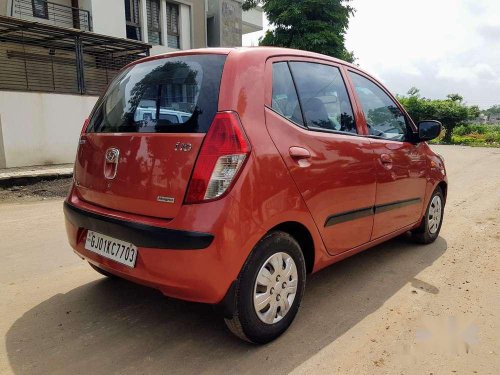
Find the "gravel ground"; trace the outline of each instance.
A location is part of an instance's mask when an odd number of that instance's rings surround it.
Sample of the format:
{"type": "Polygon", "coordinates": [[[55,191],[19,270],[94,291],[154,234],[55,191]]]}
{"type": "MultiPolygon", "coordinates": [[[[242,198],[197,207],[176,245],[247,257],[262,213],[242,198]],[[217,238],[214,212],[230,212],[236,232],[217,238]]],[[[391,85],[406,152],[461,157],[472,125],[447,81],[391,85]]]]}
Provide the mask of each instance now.
{"type": "Polygon", "coordinates": [[[42,180],[31,183],[26,182],[6,187],[0,187],[0,203],[12,203],[29,202],[66,197],[70,187],[72,179],[71,177],[67,178],[58,178],[50,180],[42,180]]]}

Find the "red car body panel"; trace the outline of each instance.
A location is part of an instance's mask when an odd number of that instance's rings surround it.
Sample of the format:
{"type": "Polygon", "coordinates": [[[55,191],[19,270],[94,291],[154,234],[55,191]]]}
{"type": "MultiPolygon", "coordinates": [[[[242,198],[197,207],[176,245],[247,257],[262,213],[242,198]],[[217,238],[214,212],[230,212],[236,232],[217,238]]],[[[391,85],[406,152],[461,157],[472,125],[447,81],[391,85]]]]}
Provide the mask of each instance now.
{"type": "Polygon", "coordinates": [[[447,184],[443,161],[432,152],[426,143],[396,142],[369,138],[365,119],[347,74],[348,69],[360,72],[358,68],[339,60],[308,52],[276,48],[244,48],[240,49],[205,49],[180,52],[146,58],[139,62],[193,54],[227,54],[219,94],[218,111],[236,111],[252,148],[251,154],[229,193],[220,199],[198,204],[184,204],[183,200],[204,134],[83,134],[75,166],[75,182],[66,203],[72,207],[102,217],[161,228],[212,234],[214,240],[204,249],[164,249],[139,247],[136,268],[127,267],[84,249],[87,228],[80,227],[67,217],[66,226],[70,244],[78,255],[105,270],[130,280],[159,289],[166,295],[187,300],[215,304],[221,301],[238,275],[253,248],[271,229],[291,223],[298,225],[309,233],[313,245],[311,261],[308,270],[314,272],[332,263],[384,241],[419,225],[433,190],[440,183],[447,184]],[[339,67],[344,76],[358,128],[358,135],[344,135],[312,132],[298,127],[277,114],[270,108],[272,84],[271,62],[292,59],[296,60],[319,61],[339,67]],[[407,199],[419,199],[419,203],[325,227],[328,216],[407,199]],[[103,176],[106,150],[113,147],[120,149],[121,155],[115,180],[110,184],[103,176]],[[290,155],[290,147],[307,148],[312,157],[298,160],[290,155]],[[170,152],[177,142],[192,143],[192,152],[176,153],[170,152]],[[166,205],[157,201],[156,196],[175,197],[175,204],[166,205]],[[383,161],[387,154],[391,162],[383,161]]]}
{"type": "Polygon", "coordinates": [[[97,205],[113,209],[146,216],[169,218],[174,218],[181,206],[204,134],[168,134],[146,133],[132,135],[125,133],[120,134],[112,133],[87,133],[82,135],[75,164],[75,178],[78,183],[76,189],[82,198],[97,205]],[[115,148],[121,150],[119,164],[116,171],[116,176],[113,181],[103,178],[103,161],[109,148],[115,148]],[[191,152],[172,152],[177,142],[192,144],[191,152]],[[166,205],[155,198],[159,196],[167,196],[175,200],[172,204],[166,205]]]}
{"type": "Polygon", "coordinates": [[[300,128],[286,120],[270,109],[266,108],[266,122],[270,135],[283,158],[297,187],[301,194],[320,232],[329,253],[333,255],[340,253],[368,242],[371,237],[373,222],[373,216],[369,216],[353,221],[346,221],[337,225],[325,226],[325,219],[329,216],[366,207],[371,207],[375,205],[376,179],[374,154],[370,147],[370,141],[365,138],[354,136],[326,133],[317,133],[314,138],[309,135],[310,131],[300,128]],[[312,156],[307,159],[297,159],[290,155],[290,145],[301,146],[306,146],[312,156]],[[331,199],[337,196],[341,199],[331,199]]]}

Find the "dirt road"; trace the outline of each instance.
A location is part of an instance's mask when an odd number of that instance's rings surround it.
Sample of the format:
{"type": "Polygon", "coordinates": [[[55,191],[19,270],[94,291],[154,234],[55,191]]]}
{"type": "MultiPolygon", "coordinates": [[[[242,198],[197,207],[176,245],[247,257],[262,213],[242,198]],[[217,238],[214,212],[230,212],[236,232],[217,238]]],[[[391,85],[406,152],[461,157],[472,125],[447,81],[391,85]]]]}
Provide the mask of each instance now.
{"type": "Polygon", "coordinates": [[[62,212],[62,199],[0,204],[0,285],[0,332],[4,338],[0,346],[0,374],[128,374],[233,373],[242,374],[323,373],[382,374],[499,374],[500,365],[500,149],[490,149],[440,146],[435,148],[446,158],[450,183],[449,196],[441,237],[432,245],[421,247],[401,237],[339,263],[309,278],[303,305],[293,325],[283,337],[266,346],[259,347],[240,342],[231,335],[209,306],[188,303],[165,298],[158,292],[123,281],[109,280],[100,276],[73,254],[66,242],[62,212]]]}

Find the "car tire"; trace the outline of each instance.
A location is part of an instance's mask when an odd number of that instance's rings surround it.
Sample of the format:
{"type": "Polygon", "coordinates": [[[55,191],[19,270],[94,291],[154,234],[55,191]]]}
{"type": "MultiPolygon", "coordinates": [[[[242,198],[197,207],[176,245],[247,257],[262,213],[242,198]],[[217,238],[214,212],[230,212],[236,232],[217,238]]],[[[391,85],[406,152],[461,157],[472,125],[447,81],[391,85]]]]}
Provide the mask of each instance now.
{"type": "Polygon", "coordinates": [[[106,271],[93,264],[89,262],[89,264],[94,270],[102,275],[103,275],[110,278],[115,278],[118,276],[113,275],[113,274],[106,271]]]}
{"type": "Polygon", "coordinates": [[[244,340],[258,344],[265,344],[275,339],[285,332],[296,316],[303,296],[306,280],[306,270],[304,256],[298,243],[290,234],[280,231],[274,231],[267,235],[256,245],[240,273],[236,290],[234,313],[231,318],[225,318],[226,324],[233,334],[244,340]]]}
{"type": "Polygon", "coordinates": [[[444,212],[444,208],[445,200],[441,188],[437,186],[430,199],[425,214],[419,227],[412,231],[412,238],[415,242],[423,244],[428,244],[433,242],[438,238],[443,220],[444,212]]]}

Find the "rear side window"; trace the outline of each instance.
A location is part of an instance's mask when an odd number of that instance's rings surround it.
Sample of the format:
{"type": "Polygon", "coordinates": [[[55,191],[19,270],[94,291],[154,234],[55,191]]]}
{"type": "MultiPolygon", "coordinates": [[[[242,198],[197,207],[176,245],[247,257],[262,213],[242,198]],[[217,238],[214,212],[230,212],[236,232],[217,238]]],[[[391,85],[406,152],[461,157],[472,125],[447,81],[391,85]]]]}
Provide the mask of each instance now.
{"type": "Polygon", "coordinates": [[[218,99],[221,78],[226,55],[192,55],[154,60],[135,65],[124,71],[115,79],[102,99],[98,104],[88,128],[88,132],[100,132],[104,133],[117,132],[175,133],[206,133],[217,111],[218,99]]]}
{"type": "Polygon", "coordinates": [[[370,135],[386,139],[400,141],[406,140],[407,128],[405,117],[400,109],[388,95],[378,86],[370,80],[356,73],[350,72],[350,77],[355,87],[356,94],[358,95],[367,124],[370,135]]]}
{"type": "Polygon", "coordinates": [[[291,74],[287,62],[273,63],[273,77],[272,100],[272,108],[278,113],[289,120],[303,126],[304,124],[300,107],[297,95],[291,74]]]}
{"type": "Polygon", "coordinates": [[[290,62],[290,66],[297,89],[306,126],[312,129],[334,131],[350,133],[357,133],[352,107],[349,98],[340,70],[336,67],[322,64],[305,62],[290,62]]]}

